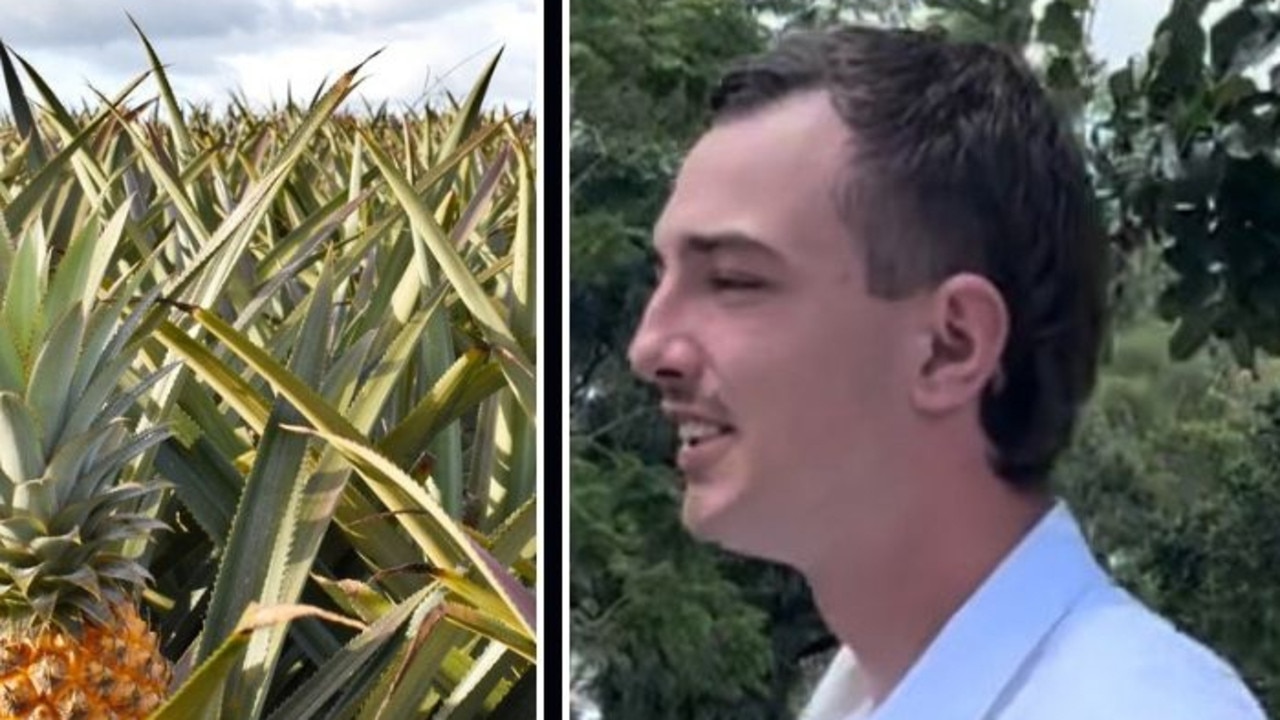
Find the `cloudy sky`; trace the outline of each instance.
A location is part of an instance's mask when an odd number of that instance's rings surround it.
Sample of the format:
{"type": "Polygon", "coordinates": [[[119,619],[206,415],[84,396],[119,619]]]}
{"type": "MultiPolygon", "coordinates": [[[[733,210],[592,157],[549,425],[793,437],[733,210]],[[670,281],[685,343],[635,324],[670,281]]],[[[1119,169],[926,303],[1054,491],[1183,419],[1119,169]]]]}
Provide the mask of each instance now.
{"type": "MultiPolygon", "coordinates": [[[[135,18],[155,48],[180,99],[224,105],[232,90],[242,90],[255,104],[284,99],[291,82],[295,98],[307,101],[327,75],[331,80],[380,48],[386,49],[363,69],[365,80],[355,92],[375,102],[412,103],[427,98],[442,100],[446,91],[463,97],[484,65],[501,47],[506,46],[487,95],[493,105],[504,103],[517,112],[535,105],[540,47],[539,0],[26,0],[0,0],[0,40],[31,63],[65,103],[78,105],[81,98],[93,99],[89,84],[110,96],[148,66],[145,51],[125,13],[135,18]]],[[[29,93],[35,91],[23,73],[22,80],[29,93]]],[[[154,85],[146,84],[137,93],[153,92],[154,85]]]]}

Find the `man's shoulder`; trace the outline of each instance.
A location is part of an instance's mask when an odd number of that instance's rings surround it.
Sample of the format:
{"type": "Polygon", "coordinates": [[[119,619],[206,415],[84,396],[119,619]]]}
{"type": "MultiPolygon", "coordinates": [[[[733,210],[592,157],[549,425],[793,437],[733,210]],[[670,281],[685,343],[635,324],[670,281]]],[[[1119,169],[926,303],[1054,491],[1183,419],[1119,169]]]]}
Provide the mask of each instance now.
{"type": "Polygon", "coordinates": [[[1046,640],[1009,697],[1007,709],[1001,718],[1047,720],[1057,717],[1044,711],[1061,709],[1063,718],[1089,717],[1099,720],[1155,717],[1170,720],[1265,720],[1263,713],[1236,672],[1223,659],[1124,592],[1111,586],[1094,591],[1072,610],[1046,640]]]}

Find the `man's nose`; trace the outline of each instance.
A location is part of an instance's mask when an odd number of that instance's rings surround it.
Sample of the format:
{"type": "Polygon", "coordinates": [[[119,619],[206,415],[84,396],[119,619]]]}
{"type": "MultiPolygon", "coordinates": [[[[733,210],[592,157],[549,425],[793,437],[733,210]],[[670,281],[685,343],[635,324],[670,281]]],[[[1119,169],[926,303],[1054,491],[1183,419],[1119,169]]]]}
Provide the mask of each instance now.
{"type": "Polygon", "coordinates": [[[659,304],[651,302],[646,311],[629,347],[628,357],[633,373],[648,382],[658,385],[665,392],[676,390],[674,386],[685,385],[694,379],[700,362],[700,354],[695,341],[685,329],[659,304]]]}

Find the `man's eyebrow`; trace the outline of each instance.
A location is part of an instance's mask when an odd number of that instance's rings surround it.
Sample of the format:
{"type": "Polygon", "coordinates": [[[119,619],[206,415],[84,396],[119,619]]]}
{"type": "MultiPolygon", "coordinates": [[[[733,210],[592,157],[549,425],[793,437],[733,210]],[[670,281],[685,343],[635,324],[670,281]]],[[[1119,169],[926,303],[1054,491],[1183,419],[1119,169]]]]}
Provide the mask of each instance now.
{"type": "Polygon", "coordinates": [[[722,252],[739,252],[766,256],[774,260],[782,260],[781,255],[776,250],[760,240],[747,234],[735,231],[705,234],[700,233],[686,235],[683,247],[692,253],[703,255],[710,255],[722,252]]]}

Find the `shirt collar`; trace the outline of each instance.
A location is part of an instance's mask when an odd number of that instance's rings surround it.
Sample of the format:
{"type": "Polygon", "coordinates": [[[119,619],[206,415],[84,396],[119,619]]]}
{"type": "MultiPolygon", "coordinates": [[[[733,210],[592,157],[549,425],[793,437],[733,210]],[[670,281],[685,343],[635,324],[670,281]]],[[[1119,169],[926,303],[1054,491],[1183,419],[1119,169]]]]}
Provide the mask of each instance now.
{"type": "MultiPolygon", "coordinates": [[[[1076,521],[1063,503],[1057,502],[950,619],[905,676],[869,718],[873,720],[916,720],[937,717],[978,720],[987,712],[1038,645],[1085,591],[1109,580],[1093,558],[1076,521]]],[[[844,650],[820,685],[814,703],[842,696],[846,713],[854,709],[850,689],[861,685],[852,656],[844,650]]],[[[822,718],[843,717],[812,707],[803,717],[822,718]]]]}

